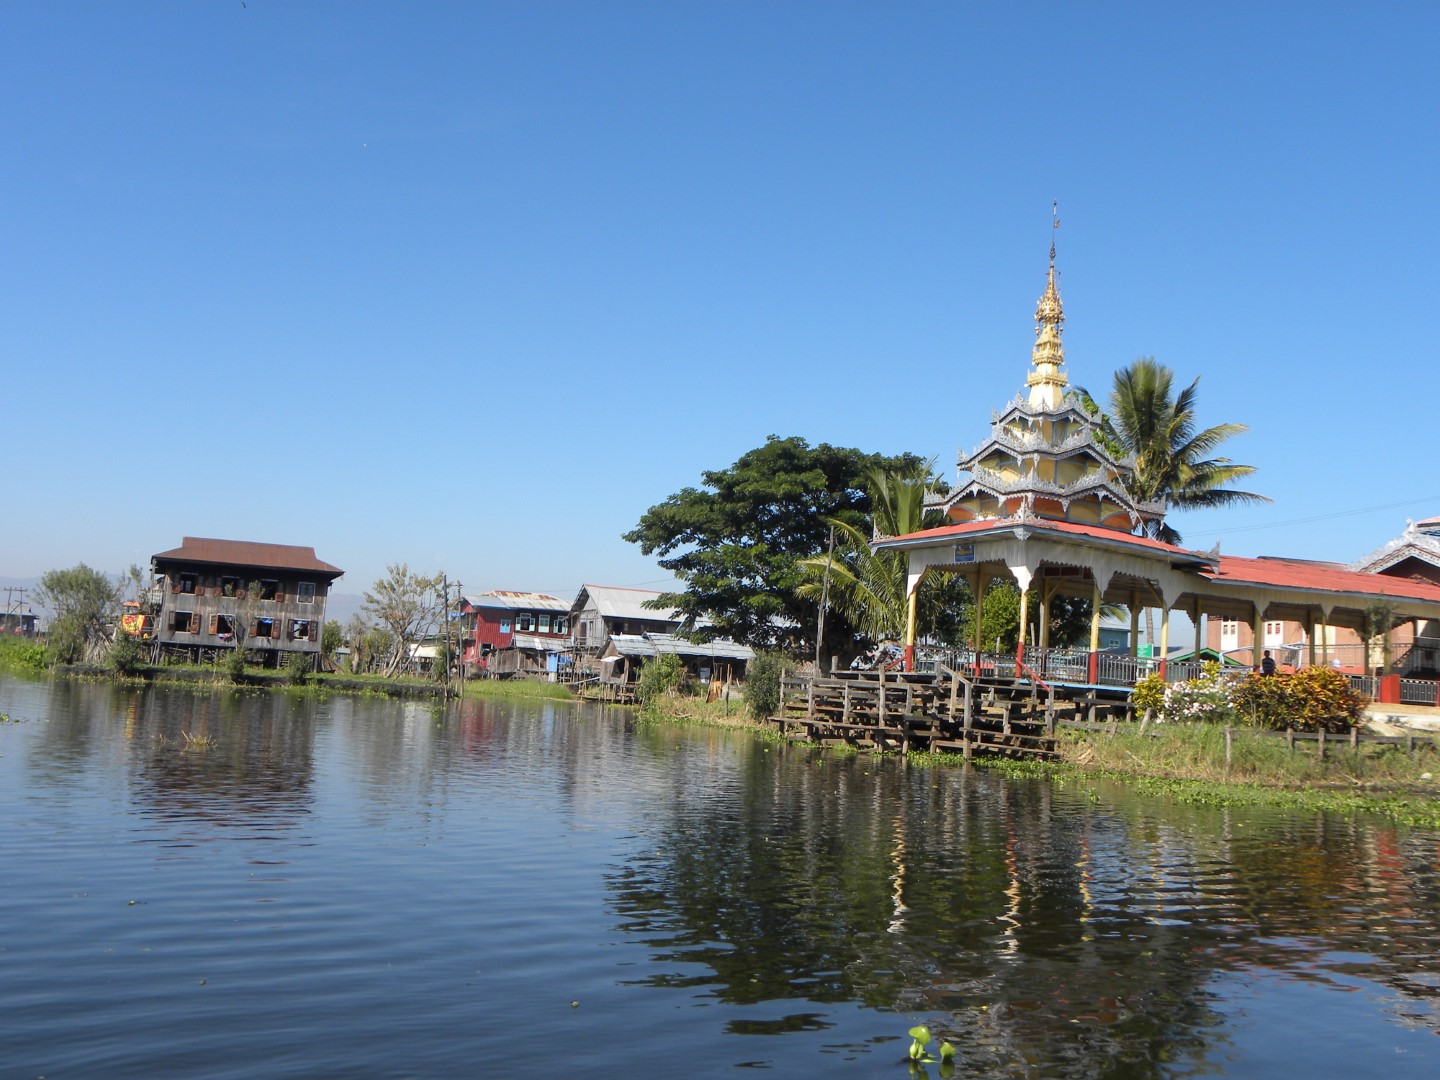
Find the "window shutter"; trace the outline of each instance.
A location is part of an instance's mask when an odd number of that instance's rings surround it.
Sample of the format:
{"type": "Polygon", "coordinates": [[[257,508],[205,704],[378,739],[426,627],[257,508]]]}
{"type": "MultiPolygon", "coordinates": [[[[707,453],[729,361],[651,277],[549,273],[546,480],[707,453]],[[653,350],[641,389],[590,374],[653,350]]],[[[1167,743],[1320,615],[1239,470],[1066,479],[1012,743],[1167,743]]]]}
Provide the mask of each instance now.
{"type": "Polygon", "coordinates": [[[208,630],[209,634],[214,635],[218,633],[218,614],[210,614],[208,622],[208,630]]]}
{"type": "Polygon", "coordinates": [[[205,587],[197,583],[195,590],[194,595],[198,597],[203,597],[205,594],[205,587]]]}
{"type": "Polygon", "coordinates": [[[246,595],[246,590],[243,588],[238,588],[236,591],[236,595],[237,599],[244,599],[246,595]]]}
{"type": "Polygon", "coordinates": [[[275,594],[275,600],[278,604],[285,600],[285,594],[277,586],[277,590],[275,594]]]}
{"type": "Polygon", "coordinates": [[[248,636],[254,637],[258,636],[259,626],[259,620],[257,619],[252,621],[250,629],[250,635],[248,636]]]}
{"type": "Polygon", "coordinates": [[[199,633],[201,628],[201,619],[199,613],[192,613],[190,617],[189,630],[190,633],[199,633]]]}
{"type": "Polygon", "coordinates": [[[174,594],[178,594],[180,591],[180,583],[177,577],[171,583],[171,587],[170,591],[174,594]]]}

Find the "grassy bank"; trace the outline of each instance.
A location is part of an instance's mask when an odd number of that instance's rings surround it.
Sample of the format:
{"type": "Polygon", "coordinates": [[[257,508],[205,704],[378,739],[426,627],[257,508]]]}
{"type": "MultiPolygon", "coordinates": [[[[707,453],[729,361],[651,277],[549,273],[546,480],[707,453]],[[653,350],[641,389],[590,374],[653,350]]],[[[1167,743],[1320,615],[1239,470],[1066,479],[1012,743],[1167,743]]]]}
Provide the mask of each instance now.
{"type": "MultiPolygon", "coordinates": [[[[1057,761],[976,757],[974,765],[1016,776],[1043,776],[1059,782],[1102,785],[1120,781],[1132,790],[1201,806],[1271,806],[1319,811],[1378,814],[1397,822],[1440,829],[1440,750],[1427,740],[1417,740],[1413,754],[1401,746],[1362,744],[1354,751],[1343,737],[1332,740],[1322,761],[1314,743],[1300,743],[1292,750],[1284,740],[1245,729],[1234,729],[1228,763],[1223,725],[1165,725],[1141,735],[1133,724],[1120,726],[1116,733],[1070,731],[1062,733],[1057,761]]],[[[642,722],[746,728],[769,742],[781,739],[774,725],[754,722],[741,702],[706,702],[701,699],[667,694],[652,706],[638,711],[642,722]]],[[[914,753],[907,762],[918,767],[948,767],[966,764],[960,754],[914,753]]],[[[854,754],[852,749],[825,752],[854,754]]]]}
{"type": "MultiPolygon", "coordinates": [[[[1407,824],[1440,829],[1440,753],[1429,742],[1419,742],[1413,755],[1402,747],[1361,744],[1357,751],[1337,739],[1322,761],[1313,743],[1291,750],[1283,740],[1236,728],[1227,765],[1224,729],[1221,725],[1166,725],[1155,734],[1140,735],[1135,724],[1111,734],[1096,732],[1063,732],[1058,761],[1014,761],[996,758],[974,760],[977,765],[1014,775],[1045,776],[1064,781],[1092,783],[1121,780],[1133,790],[1199,806],[1270,806],[1332,812],[1376,814],[1407,824]]],[[[958,754],[912,754],[912,765],[950,765],[964,762],[958,754]]]]}
{"type": "Polygon", "coordinates": [[[530,701],[534,700],[573,701],[577,699],[573,692],[564,685],[529,679],[479,679],[465,682],[463,693],[465,699],[508,701],[530,701]]]}

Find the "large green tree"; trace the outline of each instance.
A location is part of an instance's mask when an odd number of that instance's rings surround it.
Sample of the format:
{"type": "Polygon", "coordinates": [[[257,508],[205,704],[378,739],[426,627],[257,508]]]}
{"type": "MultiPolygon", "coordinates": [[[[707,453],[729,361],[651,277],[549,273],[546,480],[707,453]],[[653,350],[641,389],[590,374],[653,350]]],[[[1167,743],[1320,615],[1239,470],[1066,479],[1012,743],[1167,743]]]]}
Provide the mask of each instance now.
{"type": "MultiPolygon", "coordinates": [[[[1102,435],[1119,455],[1134,455],[1133,470],[1126,479],[1129,492],[1138,502],[1160,501],[1173,509],[1210,508],[1249,502],[1269,501],[1267,497],[1228,486],[1253,474],[1256,468],[1213,455],[1221,443],[1248,430],[1245,424],[1229,423],[1199,429],[1196,413],[1199,377],[1176,395],[1173,372],[1152,358],[1141,358],[1115,373],[1107,411],[1101,419],[1102,435]]],[[[1180,543],[1180,533],[1163,519],[1150,526],[1151,536],[1170,543],[1180,543]]]]}
{"type": "MultiPolygon", "coordinates": [[[[623,538],[634,543],[683,583],[684,591],[663,594],[656,606],[677,608],[699,637],[727,637],[759,647],[787,644],[813,650],[818,601],[796,593],[804,579],[800,561],[826,551],[831,519],[867,530],[872,503],[865,476],[874,469],[912,470],[924,464],[917,455],[887,456],[823,444],[812,447],[801,437],[772,437],[724,470],[702,472],[702,487],[688,487],[649,509],[623,538]]],[[[843,617],[827,620],[826,651],[846,652],[855,630],[843,617]]]]}

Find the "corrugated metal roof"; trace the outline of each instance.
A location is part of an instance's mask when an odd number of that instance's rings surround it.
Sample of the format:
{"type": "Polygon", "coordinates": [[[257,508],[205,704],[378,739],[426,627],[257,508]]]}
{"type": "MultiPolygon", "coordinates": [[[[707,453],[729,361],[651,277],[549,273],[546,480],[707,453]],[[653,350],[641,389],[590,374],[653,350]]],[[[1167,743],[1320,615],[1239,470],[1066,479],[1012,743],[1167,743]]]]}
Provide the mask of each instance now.
{"type": "Polygon", "coordinates": [[[538,593],[506,590],[493,590],[484,593],[464,596],[465,601],[476,608],[507,610],[526,610],[567,612],[570,608],[569,603],[551,595],[538,593]]]}
{"type": "Polygon", "coordinates": [[[651,633],[645,635],[654,647],[657,653],[673,653],[684,656],[701,657],[711,657],[719,659],[753,660],[755,656],[754,650],[748,646],[724,639],[719,639],[702,643],[695,643],[669,634],[651,633]]]}
{"type": "Polygon", "coordinates": [[[606,618],[646,620],[679,623],[682,615],[672,609],[653,609],[644,607],[645,602],[657,598],[663,594],[657,591],[618,587],[584,585],[572,608],[577,610],[582,598],[587,594],[600,614],[606,618]]]}
{"type": "Polygon", "coordinates": [[[1375,595],[1440,603],[1440,586],[1413,579],[1339,569],[1312,562],[1301,562],[1270,558],[1261,559],[1221,556],[1217,569],[1203,575],[1213,580],[1226,583],[1239,583],[1370,596],[1375,595]]]}
{"type": "Polygon", "coordinates": [[[755,655],[753,649],[726,639],[703,643],[694,643],[672,635],[660,633],[649,633],[642,635],[612,635],[610,641],[615,652],[626,657],[650,658],[662,654],[673,654],[686,657],[753,661],[755,655]]]}
{"type": "Polygon", "coordinates": [[[547,652],[561,652],[570,647],[570,641],[568,637],[554,637],[518,632],[512,635],[511,645],[517,648],[547,652]]]}
{"type": "Polygon", "coordinates": [[[612,635],[610,639],[610,646],[617,654],[628,657],[643,657],[648,658],[657,656],[656,648],[643,635],[612,635]]]}
{"type": "Polygon", "coordinates": [[[317,558],[313,547],[208,538],[184,537],[180,547],[156,554],[153,559],[242,566],[263,569],[269,568],[297,570],[335,577],[341,576],[345,571],[317,558]]]}

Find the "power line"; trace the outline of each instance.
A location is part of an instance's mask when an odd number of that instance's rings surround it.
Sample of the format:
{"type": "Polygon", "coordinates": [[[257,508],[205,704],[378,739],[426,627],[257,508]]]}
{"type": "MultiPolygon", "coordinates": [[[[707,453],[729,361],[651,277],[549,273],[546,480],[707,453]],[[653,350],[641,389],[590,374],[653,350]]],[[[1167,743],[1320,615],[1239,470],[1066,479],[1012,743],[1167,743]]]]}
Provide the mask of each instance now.
{"type": "Polygon", "coordinates": [[[1440,500],[1440,494],[1410,499],[1399,502],[1355,509],[1297,519],[1253,525],[1239,526],[1228,529],[1209,531],[1211,535],[1218,536],[1320,522],[1344,517],[1357,516],[1378,511],[1396,509],[1424,503],[1432,505],[1440,500]]]}

